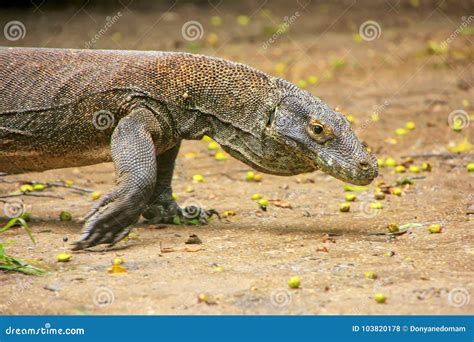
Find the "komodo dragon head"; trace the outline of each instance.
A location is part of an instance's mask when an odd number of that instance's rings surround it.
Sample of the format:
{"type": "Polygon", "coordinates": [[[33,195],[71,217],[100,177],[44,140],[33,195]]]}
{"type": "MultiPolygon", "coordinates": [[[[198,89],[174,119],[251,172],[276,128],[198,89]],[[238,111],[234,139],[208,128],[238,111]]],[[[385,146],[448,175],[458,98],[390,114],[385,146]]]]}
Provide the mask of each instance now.
{"type": "Polygon", "coordinates": [[[281,100],[274,112],[270,114],[268,124],[265,131],[266,139],[275,141],[290,154],[295,155],[294,159],[288,158],[285,164],[278,167],[288,170],[292,169],[299,170],[305,169],[309,171],[319,169],[343,181],[360,185],[369,184],[378,174],[378,167],[376,159],[358,139],[354,133],[347,119],[340,113],[333,110],[318,98],[308,92],[282,80],[279,86],[282,93],[281,100]]]}

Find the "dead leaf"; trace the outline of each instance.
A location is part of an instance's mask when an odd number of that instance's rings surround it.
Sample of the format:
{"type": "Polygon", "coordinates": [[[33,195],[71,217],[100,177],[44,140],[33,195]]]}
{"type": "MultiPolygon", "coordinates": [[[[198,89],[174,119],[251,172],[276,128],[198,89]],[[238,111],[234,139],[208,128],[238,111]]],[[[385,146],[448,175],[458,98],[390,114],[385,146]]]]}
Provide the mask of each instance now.
{"type": "Polygon", "coordinates": [[[278,207],[291,209],[293,208],[290,202],[289,202],[285,200],[277,199],[273,199],[275,200],[269,200],[270,203],[275,206],[278,207]]]}

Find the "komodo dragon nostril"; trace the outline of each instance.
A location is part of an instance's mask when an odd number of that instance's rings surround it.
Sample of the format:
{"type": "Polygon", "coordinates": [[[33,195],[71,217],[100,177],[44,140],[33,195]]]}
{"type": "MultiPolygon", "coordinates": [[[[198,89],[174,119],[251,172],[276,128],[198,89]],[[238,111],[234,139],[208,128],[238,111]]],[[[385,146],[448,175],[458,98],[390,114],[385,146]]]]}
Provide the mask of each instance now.
{"type": "Polygon", "coordinates": [[[363,170],[367,170],[371,167],[370,166],[369,162],[365,161],[361,161],[360,163],[359,161],[359,167],[363,170]]]}

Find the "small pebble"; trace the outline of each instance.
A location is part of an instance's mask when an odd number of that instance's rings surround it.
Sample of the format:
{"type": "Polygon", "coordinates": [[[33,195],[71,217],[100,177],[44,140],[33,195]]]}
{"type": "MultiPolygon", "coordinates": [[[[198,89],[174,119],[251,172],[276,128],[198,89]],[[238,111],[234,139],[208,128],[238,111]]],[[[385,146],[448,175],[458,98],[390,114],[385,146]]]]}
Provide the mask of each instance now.
{"type": "Polygon", "coordinates": [[[384,193],[380,191],[374,193],[374,198],[378,200],[384,200],[386,197],[385,193],[384,193]]]}

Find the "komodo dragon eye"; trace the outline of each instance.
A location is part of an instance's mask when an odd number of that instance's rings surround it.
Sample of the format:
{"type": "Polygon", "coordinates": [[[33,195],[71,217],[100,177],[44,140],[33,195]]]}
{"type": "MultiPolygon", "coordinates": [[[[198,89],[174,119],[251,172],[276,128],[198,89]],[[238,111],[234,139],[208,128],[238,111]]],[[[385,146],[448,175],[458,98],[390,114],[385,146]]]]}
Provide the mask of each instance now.
{"type": "Polygon", "coordinates": [[[313,126],[312,125],[312,130],[314,134],[318,135],[322,133],[323,133],[324,129],[322,125],[318,124],[313,126]]]}
{"type": "Polygon", "coordinates": [[[333,138],[334,136],[333,132],[331,128],[324,125],[317,120],[312,118],[307,128],[308,133],[312,139],[321,144],[333,138]]]}

